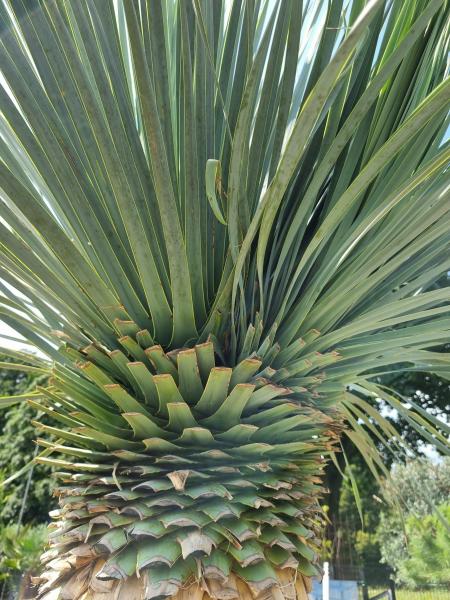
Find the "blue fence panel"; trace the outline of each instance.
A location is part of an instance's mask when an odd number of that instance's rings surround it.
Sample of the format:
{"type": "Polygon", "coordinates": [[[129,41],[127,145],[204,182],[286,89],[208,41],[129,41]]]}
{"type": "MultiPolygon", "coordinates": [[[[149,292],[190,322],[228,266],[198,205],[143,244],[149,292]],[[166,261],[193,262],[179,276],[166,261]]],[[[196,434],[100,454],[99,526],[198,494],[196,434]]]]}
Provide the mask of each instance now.
{"type": "MultiPolygon", "coordinates": [[[[358,585],[356,581],[334,580],[330,580],[330,600],[358,600],[358,585]]],[[[316,580],[313,581],[313,589],[310,595],[310,600],[322,600],[322,584],[316,580]]]]}

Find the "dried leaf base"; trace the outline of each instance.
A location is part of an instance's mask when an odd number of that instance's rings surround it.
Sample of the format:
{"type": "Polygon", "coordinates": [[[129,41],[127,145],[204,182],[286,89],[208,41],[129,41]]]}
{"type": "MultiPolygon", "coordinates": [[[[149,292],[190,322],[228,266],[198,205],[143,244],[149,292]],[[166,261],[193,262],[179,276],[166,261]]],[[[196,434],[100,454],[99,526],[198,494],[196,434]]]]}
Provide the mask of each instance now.
{"type": "Polygon", "coordinates": [[[239,599],[256,600],[308,600],[308,594],[311,590],[311,580],[303,576],[294,569],[280,569],[275,572],[277,580],[269,579],[255,583],[249,581],[245,582],[239,577],[233,574],[225,581],[214,578],[204,578],[186,584],[180,588],[177,581],[165,581],[160,589],[156,590],[145,573],[139,578],[135,576],[131,577],[126,580],[116,580],[102,581],[94,578],[91,565],[81,570],[64,585],[53,589],[42,598],[42,600],[144,600],[151,598],[164,596],[173,600],[231,600],[239,599]]]}

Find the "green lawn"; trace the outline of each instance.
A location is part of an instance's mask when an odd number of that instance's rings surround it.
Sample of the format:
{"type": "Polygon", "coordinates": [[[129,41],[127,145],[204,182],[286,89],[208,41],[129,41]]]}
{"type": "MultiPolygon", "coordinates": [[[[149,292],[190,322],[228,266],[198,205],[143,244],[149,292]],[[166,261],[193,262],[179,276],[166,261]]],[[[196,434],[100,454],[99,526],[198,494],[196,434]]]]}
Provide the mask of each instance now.
{"type": "MultiPolygon", "coordinates": [[[[396,600],[450,600],[450,590],[441,589],[421,590],[416,590],[396,589],[396,600]]],[[[369,598],[371,598],[382,591],[387,588],[369,588],[369,598]]]]}

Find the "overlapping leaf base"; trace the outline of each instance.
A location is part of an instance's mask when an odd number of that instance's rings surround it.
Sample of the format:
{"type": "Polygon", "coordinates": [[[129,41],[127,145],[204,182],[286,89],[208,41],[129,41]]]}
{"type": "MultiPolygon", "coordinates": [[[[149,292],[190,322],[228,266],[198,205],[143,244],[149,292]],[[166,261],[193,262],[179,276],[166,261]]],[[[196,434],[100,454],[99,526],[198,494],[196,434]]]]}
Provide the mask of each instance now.
{"type": "Polygon", "coordinates": [[[68,347],[67,354],[82,372],[57,366],[50,387],[42,391],[44,399],[40,406],[70,430],[38,425],[58,441],[38,440],[49,451],[60,453],[64,458],[40,457],[40,461],[59,466],[57,494],[61,508],[53,513],[50,549],[44,554],[45,570],[39,579],[38,598],[52,599],[101,598],[151,598],[180,595],[187,586],[215,598],[260,597],[294,598],[303,587],[302,579],[294,586],[297,575],[313,576],[322,516],[318,504],[324,453],[330,449],[337,436],[337,420],[312,406],[305,396],[269,379],[279,372],[267,367],[259,356],[244,358],[234,369],[218,365],[211,341],[186,350],[165,354],[160,346],[145,347],[149,337],[144,331],[120,338],[125,351],[109,351],[93,344],[80,353],[68,347]]]}
{"type": "Polygon", "coordinates": [[[87,600],[141,600],[155,594],[157,587],[163,593],[170,596],[174,600],[207,600],[211,598],[225,600],[237,598],[244,600],[252,600],[256,597],[262,600],[308,600],[307,591],[311,590],[310,579],[289,568],[277,570],[266,580],[246,581],[232,572],[226,581],[212,577],[190,577],[181,585],[179,572],[174,573],[163,582],[151,583],[151,573],[146,571],[141,577],[133,576],[124,580],[116,580],[100,581],[95,576],[96,570],[101,569],[104,561],[99,559],[77,572],[68,584],[56,588],[46,594],[44,598],[53,599],[61,598],[87,600]]]}

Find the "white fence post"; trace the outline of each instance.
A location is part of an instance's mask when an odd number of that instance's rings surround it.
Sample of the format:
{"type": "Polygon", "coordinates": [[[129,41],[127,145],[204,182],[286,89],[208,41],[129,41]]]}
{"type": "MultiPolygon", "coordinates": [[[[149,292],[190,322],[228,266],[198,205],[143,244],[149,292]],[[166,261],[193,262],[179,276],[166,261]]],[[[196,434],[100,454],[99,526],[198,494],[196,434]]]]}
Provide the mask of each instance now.
{"type": "Polygon", "coordinates": [[[323,600],[330,600],[330,589],[329,568],[329,564],[328,562],[324,562],[324,572],[322,586],[323,593],[322,594],[323,600]]]}

